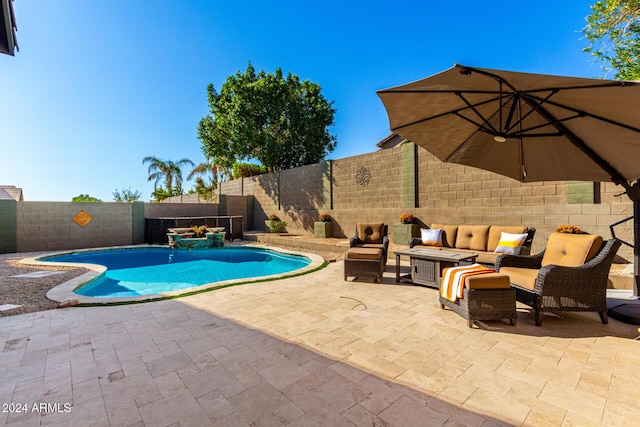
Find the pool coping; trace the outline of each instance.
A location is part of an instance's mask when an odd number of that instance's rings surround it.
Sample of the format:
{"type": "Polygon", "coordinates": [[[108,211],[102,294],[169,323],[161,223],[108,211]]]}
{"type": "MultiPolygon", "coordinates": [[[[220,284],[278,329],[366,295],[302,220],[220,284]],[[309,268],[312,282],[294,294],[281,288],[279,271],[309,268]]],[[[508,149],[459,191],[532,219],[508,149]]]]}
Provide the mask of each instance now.
{"type": "Polygon", "coordinates": [[[94,264],[63,262],[53,262],[41,261],[36,258],[94,251],[152,248],[167,248],[167,245],[131,245],[59,251],[43,254],[33,257],[21,259],[20,264],[28,265],[66,267],[77,267],[91,270],[83,274],[54,287],[47,292],[46,297],[51,300],[60,303],[68,303],[86,305],[108,305],[147,302],[181,297],[235,285],[246,284],[288,278],[294,276],[306,274],[326,266],[327,262],[321,257],[315,254],[282,249],[277,247],[252,244],[251,245],[231,246],[224,248],[247,247],[265,249],[284,254],[308,257],[312,261],[305,267],[287,272],[270,275],[220,281],[163,293],[135,296],[105,298],[93,297],[77,294],[73,291],[103,274],[108,269],[102,265],[94,264]]]}

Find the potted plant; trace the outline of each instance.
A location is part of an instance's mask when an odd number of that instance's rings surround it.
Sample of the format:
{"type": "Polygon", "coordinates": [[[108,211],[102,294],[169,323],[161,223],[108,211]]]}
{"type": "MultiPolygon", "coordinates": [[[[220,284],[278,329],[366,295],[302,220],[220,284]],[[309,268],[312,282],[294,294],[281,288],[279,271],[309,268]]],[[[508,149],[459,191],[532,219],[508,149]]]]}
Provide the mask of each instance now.
{"type": "Polygon", "coordinates": [[[408,213],[404,213],[400,215],[400,224],[393,224],[393,243],[397,244],[408,245],[410,240],[414,237],[419,237],[419,224],[416,223],[416,218],[412,214],[408,213]]]}
{"type": "Polygon", "coordinates": [[[314,237],[319,238],[327,238],[332,237],[332,219],[329,214],[325,213],[319,214],[318,221],[314,221],[314,237]]]}
{"type": "Polygon", "coordinates": [[[198,238],[203,237],[206,230],[207,230],[207,225],[195,226],[196,225],[190,227],[190,228],[194,233],[196,238],[198,238]]]}
{"type": "Polygon", "coordinates": [[[555,232],[559,233],[568,234],[589,234],[585,232],[579,227],[567,224],[563,224],[563,225],[558,226],[555,231],[555,232]]]}

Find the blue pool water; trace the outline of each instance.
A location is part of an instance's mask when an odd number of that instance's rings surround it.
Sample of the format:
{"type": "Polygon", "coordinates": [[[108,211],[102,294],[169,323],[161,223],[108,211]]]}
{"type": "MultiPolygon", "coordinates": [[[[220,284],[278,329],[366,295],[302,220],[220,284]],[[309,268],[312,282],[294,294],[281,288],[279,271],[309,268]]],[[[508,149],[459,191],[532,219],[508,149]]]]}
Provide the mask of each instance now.
{"type": "Polygon", "coordinates": [[[309,258],[302,256],[288,255],[264,249],[254,248],[220,248],[205,250],[184,251],[165,248],[137,248],[116,250],[82,252],[44,258],[40,259],[49,262],[67,262],[96,264],[105,266],[107,270],[103,276],[74,291],[76,294],[95,297],[118,297],[148,295],[178,290],[220,281],[256,277],[283,273],[299,269],[306,266],[311,262],[309,258]]]}

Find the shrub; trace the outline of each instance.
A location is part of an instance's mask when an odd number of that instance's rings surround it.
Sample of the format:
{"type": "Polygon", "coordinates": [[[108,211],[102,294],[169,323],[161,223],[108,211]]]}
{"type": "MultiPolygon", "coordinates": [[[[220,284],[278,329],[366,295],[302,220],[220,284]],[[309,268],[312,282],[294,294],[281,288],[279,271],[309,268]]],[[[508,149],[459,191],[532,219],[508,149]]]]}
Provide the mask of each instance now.
{"type": "Polygon", "coordinates": [[[412,224],[415,222],[415,218],[412,214],[406,213],[404,213],[400,215],[400,222],[403,224],[412,224]]]}
{"type": "Polygon", "coordinates": [[[238,178],[254,176],[266,173],[267,172],[265,167],[261,165],[252,164],[248,163],[242,163],[238,162],[234,163],[232,169],[234,178],[238,178]]]}
{"type": "Polygon", "coordinates": [[[286,222],[278,220],[273,220],[269,222],[269,229],[271,233],[280,233],[284,232],[287,224],[286,222]]]}
{"type": "Polygon", "coordinates": [[[329,214],[324,213],[319,215],[319,221],[324,222],[331,222],[332,220],[329,214]]]}
{"type": "Polygon", "coordinates": [[[579,227],[567,224],[563,224],[563,225],[558,226],[555,231],[559,233],[574,234],[588,234],[585,232],[579,227]]]}

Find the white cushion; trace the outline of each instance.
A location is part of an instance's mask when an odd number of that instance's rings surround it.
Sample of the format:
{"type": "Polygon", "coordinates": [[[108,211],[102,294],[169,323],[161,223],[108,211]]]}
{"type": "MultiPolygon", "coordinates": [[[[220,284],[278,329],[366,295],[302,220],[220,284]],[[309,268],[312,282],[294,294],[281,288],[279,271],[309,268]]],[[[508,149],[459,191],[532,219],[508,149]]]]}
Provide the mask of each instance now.
{"type": "Polygon", "coordinates": [[[527,234],[515,234],[503,232],[501,234],[500,240],[494,252],[497,253],[515,254],[516,248],[523,245],[527,238],[527,234]]]}
{"type": "Polygon", "coordinates": [[[442,247],[443,245],[442,241],[443,229],[427,229],[421,228],[421,237],[423,245],[432,246],[442,247]]]}

